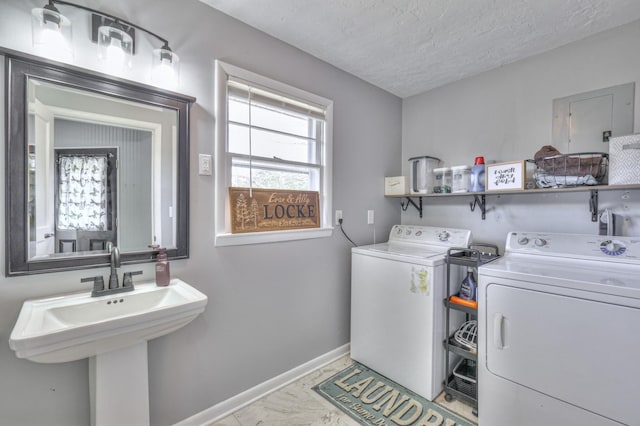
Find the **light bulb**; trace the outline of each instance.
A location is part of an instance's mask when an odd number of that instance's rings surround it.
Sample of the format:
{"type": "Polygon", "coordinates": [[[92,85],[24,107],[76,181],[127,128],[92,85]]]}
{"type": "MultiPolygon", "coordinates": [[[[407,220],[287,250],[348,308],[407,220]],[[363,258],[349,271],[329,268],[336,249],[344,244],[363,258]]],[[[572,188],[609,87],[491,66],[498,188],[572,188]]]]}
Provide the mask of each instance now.
{"type": "Polygon", "coordinates": [[[72,61],[71,33],[71,23],[68,18],[58,12],[57,9],[50,7],[44,8],[36,8],[32,10],[32,42],[37,54],[54,59],[64,61],[72,61]]]}
{"type": "Polygon", "coordinates": [[[131,60],[133,44],[133,40],[131,36],[118,27],[107,25],[99,27],[98,34],[98,44],[99,48],[98,55],[103,62],[105,71],[112,74],[119,74],[127,67],[131,67],[131,60]]]}
{"type": "Polygon", "coordinates": [[[125,61],[125,53],[122,47],[122,43],[118,39],[112,38],[110,43],[106,50],[105,60],[113,63],[122,65],[125,61]]]}
{"type": "Polygon", "coordinates": [[[153,59],[151,79],[154,85],[168,89],[174,89],[178,87],[179,81],[179,56],[171,51],[167,44],[160,49],[155,49],[153,52],[153,59]]]}

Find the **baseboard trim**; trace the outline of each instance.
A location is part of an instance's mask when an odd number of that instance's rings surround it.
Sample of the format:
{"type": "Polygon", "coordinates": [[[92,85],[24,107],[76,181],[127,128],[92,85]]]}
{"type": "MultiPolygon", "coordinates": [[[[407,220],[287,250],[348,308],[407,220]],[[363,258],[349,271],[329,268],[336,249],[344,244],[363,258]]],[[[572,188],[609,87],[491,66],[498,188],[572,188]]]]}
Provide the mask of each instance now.
{"type": "Polygon", "coordinates": [[[350,344],[346,344],[318,357],[245,391],[213,406],[182,421],[175,424],[174,426],[204,426],[221,419],[265,396],[297,380],[307,374],[336,360],[349,353],[350,349],[350,344]]]}

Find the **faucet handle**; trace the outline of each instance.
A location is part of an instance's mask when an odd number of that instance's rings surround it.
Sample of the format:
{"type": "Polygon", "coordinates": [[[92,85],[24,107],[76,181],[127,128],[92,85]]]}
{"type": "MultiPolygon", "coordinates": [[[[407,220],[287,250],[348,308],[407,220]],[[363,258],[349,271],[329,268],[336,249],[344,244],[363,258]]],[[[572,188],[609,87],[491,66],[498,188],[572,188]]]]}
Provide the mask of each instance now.
{"type": "Polygon", "coordinates": [[[92,277],[83,278],[79,281],[84,282],[94,282],[93,287],[92,296],[93,296],[99,292],[104,291],[104,280],[102,276],[96,276],[92,277]]]}
{"type": "Polygon", "coordinates": [[[123,278],[123,282],[122,287],[132,287],[133,285],[133,281],[132,276],[135,275],[140,275],[144,272],[142,271],[137,271],[133,272],[125,272],[123,278]]]}

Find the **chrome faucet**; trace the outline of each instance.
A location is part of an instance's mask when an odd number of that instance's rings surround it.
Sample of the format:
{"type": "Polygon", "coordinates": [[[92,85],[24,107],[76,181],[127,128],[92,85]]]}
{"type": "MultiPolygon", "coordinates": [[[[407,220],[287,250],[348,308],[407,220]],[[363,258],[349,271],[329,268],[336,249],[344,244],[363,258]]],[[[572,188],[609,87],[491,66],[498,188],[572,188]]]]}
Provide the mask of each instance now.
{"type": "Polygon", "coordinates": [[[119,287],[118,278],[118,273],[117,269],[120,268],[120,255],[119,250],[117,246],[111,246],[110,251],[110,275],[108,289],[115,289],[119,287]]]}
{"type": "Polygon", "coordinates": [[[81,282],[93,282],[93,286],[92,297],[94,297],[135,290],[134,288],[132,276],[142,274],[142,271],[130,272],[125,272],[123,279],[122,286],[119,286],[118,273],[118,268],[120,268],[120,253],[118,248],[109,241],[106,246],[106,249],[110,255],[110,273],[108,286],[105,288],[103,277],[101,276],[90,277],[81,279],[81,282]]]}

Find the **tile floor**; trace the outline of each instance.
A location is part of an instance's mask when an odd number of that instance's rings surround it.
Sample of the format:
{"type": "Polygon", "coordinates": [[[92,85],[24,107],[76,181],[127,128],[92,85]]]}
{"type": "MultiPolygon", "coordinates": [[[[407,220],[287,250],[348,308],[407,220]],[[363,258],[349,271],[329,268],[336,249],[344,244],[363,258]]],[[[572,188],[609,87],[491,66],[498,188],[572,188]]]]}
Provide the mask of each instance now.
{"type": "MultiPolygon", "coordinates": [[[[294,382],[274,392],[220,420],[214,422],[209,426],[302,426],[326,425],[347,426],[355,426],[360,425],[345,413],[341,411],[314,391],[312,387],[351,365],[353,361],[347,355],[329,364],[314,371],[294,382]]],[[[476,424],[478,418],[472,415],[472,407],[455,400],[447,404],[442,393],[435,401],[476,424]]]]}

